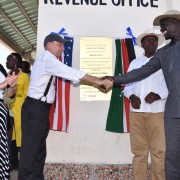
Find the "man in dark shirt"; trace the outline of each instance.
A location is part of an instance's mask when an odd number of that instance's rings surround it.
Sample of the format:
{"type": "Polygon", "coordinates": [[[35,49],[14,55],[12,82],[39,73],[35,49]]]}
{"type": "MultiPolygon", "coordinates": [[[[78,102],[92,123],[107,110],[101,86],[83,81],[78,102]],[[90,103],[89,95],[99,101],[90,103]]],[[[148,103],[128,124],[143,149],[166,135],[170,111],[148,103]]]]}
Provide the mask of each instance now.
{"type": "Polygon", "coordinates": [[[160,25],[161,31],[164,35],[166,40],[171,39],[170,43],[165,46],[157,51],[153,58],[145,65],[138,69],[133,70],[128,73],[124,75],[120,75],[112,77],[106,77],[113,81],[115,86],[121,86],[121,84],[125,84],[141,80],[147,77],[162,68],[165,79],[167,86],[169,92],[165,108],[165,130],[166,144],[165,167],[165,172],[166,180],[180,180],[180,11],[170,10],[164,14],[159,16],[155,18],[153,24],[156,25],[160,25]]]}

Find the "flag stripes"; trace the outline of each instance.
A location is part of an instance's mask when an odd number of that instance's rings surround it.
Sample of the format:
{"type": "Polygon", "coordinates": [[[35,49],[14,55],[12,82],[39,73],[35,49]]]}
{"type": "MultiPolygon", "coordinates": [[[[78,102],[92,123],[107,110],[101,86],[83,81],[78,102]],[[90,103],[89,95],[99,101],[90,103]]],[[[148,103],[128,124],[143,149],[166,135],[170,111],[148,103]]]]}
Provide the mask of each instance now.
{"type": "MultiPolygon", "coordinates": [[[[114,87],[112,88],[112,92],[109,109],[106,126],[106,130],[111,132],[122,133],[129,132],[129,107],[130,105],[128,99],[124,98],[123,91],[124,87],[122,86],[120,87],[114,87]]],[[[116,39],[115,41],[116,47],[116,59],[115,70],[114,75],[117,75],[126,73],[128,69],[130,60],[132,60],[133,59],[135,55],[134,48],[132,45],[132,39],[127,40],[128,44],[124,39],[120,40],[116,39]]]]}
{"type": "MultiPolygon", "coordinates": [[[[69,112],[70,94],[70,81],[64,79],[57,76],[55,84],[56,88],[55,102],[53,103],[51,108],[50,111],[49,122],[50,120],[50,128],[51,130],[62,131],[68,132],[69,118],[69,112]]],[[[62,53],[62,57],[60,59],[63,63],[69,66],[72,66],[72,58],[73,42],[73,38],[71,37],[66,37],[65,35],[64,39],[67,39],[69,42],[65,44],[64,45],[64,53],[62,53]]]]}

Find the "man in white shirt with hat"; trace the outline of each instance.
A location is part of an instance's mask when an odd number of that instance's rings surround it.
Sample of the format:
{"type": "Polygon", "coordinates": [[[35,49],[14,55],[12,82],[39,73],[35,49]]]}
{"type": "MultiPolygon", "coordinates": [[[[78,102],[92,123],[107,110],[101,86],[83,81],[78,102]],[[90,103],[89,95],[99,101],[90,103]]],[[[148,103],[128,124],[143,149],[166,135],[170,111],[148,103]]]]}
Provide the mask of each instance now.
{"type": "MultiPolygon", "coordinates": [[[[133,162],[133,180],[142,180],[146,179],[146,173],[148,165],[148,158],[149,152],[151,159],[151,176],[152,180],[165,180],[164,166],[165,146],[164,121],[164,109],[166,100],[168,93],[163,74],[161,69],[145,79],[129,84],[127,84],[124,90],[124,94],[130,101],[131,106],[130,109],[130,134],[131,150],[134,155],[133,162]]],[[[138,58],[133,60],[130,64],[128,71],[138,68],[147,63],[155,53],[158,46],[162,44],[164,40],[163,34],[158,34],[152,29],[148,29],[142,34],[137,37],[137,45],[144,49],[144,54],[138,58]]]]}
{"type": "Polygon", "coordinates": [[[133,70],[124,75],[120,75],[112,77],[105,77],[112,81],[115,86],[121,86],[121,84],[126,84],[141,80],[147,77],[160,69],[162,69],[168,90],[168,94],[167,101],[165,107],[165,111],[164,115],[165,119],[165,132],[166,142],[165,165],[165,176],[166,180],[180,180],[180,12],[176,10],[170,10],[163,14],[158,16],[154,20],[153,25],[160,26],[160,29],[164,36],[166,40],[170,40],[170,43],[163,47],[158,50],[150,61],[141,67],[133,70]]]}

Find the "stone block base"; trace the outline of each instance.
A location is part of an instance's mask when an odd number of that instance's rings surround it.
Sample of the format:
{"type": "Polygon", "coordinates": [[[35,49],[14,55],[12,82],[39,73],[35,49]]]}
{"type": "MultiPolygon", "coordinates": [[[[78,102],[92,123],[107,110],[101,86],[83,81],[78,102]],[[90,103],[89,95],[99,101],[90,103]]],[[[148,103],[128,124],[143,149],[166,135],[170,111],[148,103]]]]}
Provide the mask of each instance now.
{"type": "MultiPolygon", "coordinates": [[[[132,180],[132,165],[128,164],[122,165],[111,164],[113,165],[99,164],[55,164],[47,163],[44,168],[45,180],[132,180]]],[[[150,178],[150,170],[148,170],[147,173],[147,180],[151,179],[150,178]]]]}

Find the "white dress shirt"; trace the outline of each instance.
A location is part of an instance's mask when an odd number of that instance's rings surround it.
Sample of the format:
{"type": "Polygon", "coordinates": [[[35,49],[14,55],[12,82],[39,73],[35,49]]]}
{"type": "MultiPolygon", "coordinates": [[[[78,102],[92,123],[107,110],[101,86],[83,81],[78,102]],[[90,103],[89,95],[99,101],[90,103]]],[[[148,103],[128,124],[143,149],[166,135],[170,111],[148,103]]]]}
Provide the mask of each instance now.
{"type": "MultiPolygon", "coordinates": [[[[164,111],[166,99],[168,94],[168,92],[164,78],[162,71],[163,70],[160,70],[158,71],[146,78],[140,81],[125,85],[124,94],[129,100],[129,98],[133,93],[141,99],[141,102],[140,109],[134,109],[131,105],[130,110],[132,112],[149,112],[153,113],[162,112],[164,111]],[[160,95],[161,99],[150,104],[146,103],[144,99],[150,92],[153,92],[160,95]]],[[[147,58],[146,56],[142,55],[142,56],[132,61],[129,66],[128,71],[139,68],[143,65],[147,63],[151,58],[147,58]]]]}
{"type": "MultiPolygon", "coordinates": [[[[0,71],[0,83],[4,82],[5,81],[5,77],[3,73],[0,71]]],[[[3,99],[4,89],[0,89],[0,99],[3,99]]]]}
{"type": "MultiPolygon", "coordinates": [[[[28,91],[28,96],[33,98],[36,99],[40,99],[43,95],[47,86],[48,83],[51,76],[52,75],[56,77],[56,76],[64,78],[74,82],[79,82],[79,81],[86,73],[80,70],[75,69],[67,66],[60,61],[52,54],[48,51],[45,51],[41,56],[36,59],[33,65],[30,78],[30,83],[28,91]]],[[[55,78],[53,78],[53,80],[49,89],[49,91],[47,95],[47,102],[49,103],[53,103],[55,96],[55,89],[54,82],[55,78]]],[[[42,98],[42,101],[45,101],[45,98],[42,98]]]]}

